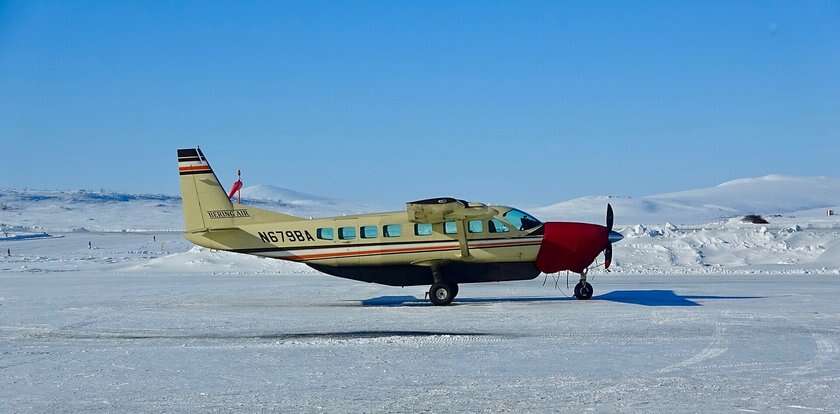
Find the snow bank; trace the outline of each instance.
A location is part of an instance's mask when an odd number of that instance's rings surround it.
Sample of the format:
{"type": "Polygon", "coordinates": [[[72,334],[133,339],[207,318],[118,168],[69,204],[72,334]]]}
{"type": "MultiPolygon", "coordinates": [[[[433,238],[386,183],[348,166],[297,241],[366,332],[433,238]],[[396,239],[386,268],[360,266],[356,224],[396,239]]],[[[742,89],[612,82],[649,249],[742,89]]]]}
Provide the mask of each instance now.
{"type": "Polygon", "coordinates": [[[840,274],[840,219],[834,219],[832,224],[823,219],[814,225],[810,219],[774,218],[769,225],[748,224],[735,219],[700,225],[676,226],[649,226],[641,225],[616,227],[626,238],[614,246],[614,257],[612,271],[636,274],[657,274],[668,273],[691,274],[720,273],[724,274],[739,273],[747,274],[760,273],[821,273],[840,274]]]}
{"type": "Polygon", "coordinates": [[[131,272],[157,272],[229,274],[309,274],[317,272],[304,264],[274,259],[214,250],[194,246],[187,251],[152,259],[142,264],[128,267],[123,270],[131,272]]]}

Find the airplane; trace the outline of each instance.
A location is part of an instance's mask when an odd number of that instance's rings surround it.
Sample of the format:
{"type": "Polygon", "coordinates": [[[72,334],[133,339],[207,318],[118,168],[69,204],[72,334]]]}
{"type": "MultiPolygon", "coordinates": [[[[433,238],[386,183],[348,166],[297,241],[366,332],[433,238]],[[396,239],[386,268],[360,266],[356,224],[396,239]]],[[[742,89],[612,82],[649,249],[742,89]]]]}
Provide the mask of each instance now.
{"type": "Polygon", "coordinates": [[[569,271],[579,274],[581,279],[574,289],[574,297],[583,300],[592,299],[593,288],[587,281],[587,271],[603,251],[605,257],[603,265],[608,270],[612,261],[612,245],[624,237],[613,229],[614,217],[612,207],[607,205],[606,226],[572,222],[543,222],[517,208],[471,202],[450,197],[426,199],[406,203],[406,210],[314,219],[298,217],[232,202],[233,192],[227,194],[200,148],[177,149],[186,239],[197,245],[212,249],[305,263],[316,270],[337,277],[392,286],[431,286],[428,295],[433,305],[450,305],[459,292],[459,284],[527,280],[546,274],[569,271]]]}

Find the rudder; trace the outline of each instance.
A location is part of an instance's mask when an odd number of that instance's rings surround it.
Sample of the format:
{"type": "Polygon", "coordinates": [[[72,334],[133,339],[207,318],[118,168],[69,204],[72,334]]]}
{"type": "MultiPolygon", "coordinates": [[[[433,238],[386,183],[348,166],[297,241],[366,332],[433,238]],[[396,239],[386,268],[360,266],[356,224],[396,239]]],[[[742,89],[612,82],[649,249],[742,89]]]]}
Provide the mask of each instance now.
{"type": "Polygon", "coordinates": [[[234,207],[200,148],[177,149],[183,214],[186,232],[204,231],[216,228],[232,227],[234,218],[228,216],[235,213],[234,207]]]}

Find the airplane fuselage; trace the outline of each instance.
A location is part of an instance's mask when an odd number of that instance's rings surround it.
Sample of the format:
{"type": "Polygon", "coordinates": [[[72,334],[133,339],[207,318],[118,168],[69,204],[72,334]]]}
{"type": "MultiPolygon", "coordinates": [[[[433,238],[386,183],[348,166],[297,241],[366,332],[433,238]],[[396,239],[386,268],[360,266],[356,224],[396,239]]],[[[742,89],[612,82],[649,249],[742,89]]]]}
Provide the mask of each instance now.
{"type": "MultiPolygon", "coordinates": [[[[408,220],[405,211],[381,213],[303,220],[241,225],[236,229],[194,233],[187,233],[187,238],[196,244],[216,249],[305,263],[322,272],[341,277],[396,286],[427,285],[433,280],[432,267],[439,266],[448,279],[455,283],[463,283],[531,279],[540,273],[534,264],[543,238],[537,227],[525,231],[516,229],[501,216],[488,220],[469,220],[465,226],[455,221],[431,224],[413,223],[408,220]],[[467,250],[465,255],[459,239],[465,237],[467,250]]],[[[231,212],[212,212],[219,218],[251,216],[247,206],[235,205],[231,212]]],[[[494,206],[501,212],[511,211],[508,207],[494,206]]]]}

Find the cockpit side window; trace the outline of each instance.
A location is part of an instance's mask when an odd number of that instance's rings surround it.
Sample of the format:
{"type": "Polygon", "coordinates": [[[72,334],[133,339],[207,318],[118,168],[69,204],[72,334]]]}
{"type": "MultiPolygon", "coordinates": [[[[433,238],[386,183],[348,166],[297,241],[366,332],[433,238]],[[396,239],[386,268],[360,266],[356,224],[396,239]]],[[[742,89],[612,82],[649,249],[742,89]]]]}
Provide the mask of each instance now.
{"type": "Polygon", "coordinates": [[[490,233],[506,233],[510,231],[508,225],[500,220],[496,219],[491,219],[488,223],[488,229],[490,233]]]}
{"type": "Polygon", "coordinates": [[[516,229],[522,231],[531,229],[539,226],[542,224],[539,220],[528,214],[518,209],[512,209],[504,214],[504,218],[516,229]]]}

